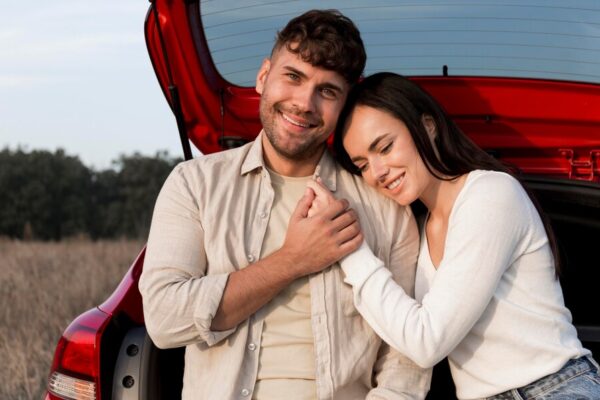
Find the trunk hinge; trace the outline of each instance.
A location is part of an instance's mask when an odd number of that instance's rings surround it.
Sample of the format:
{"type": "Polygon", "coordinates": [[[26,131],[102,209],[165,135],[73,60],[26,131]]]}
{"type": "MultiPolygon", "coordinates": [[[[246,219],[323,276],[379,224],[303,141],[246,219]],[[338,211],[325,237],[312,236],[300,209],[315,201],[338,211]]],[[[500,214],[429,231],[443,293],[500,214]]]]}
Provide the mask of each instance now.
{"type": "Polygon", "coordinates": [[[220,134],[218,140],[218,142],[223,150],[230,149],[242,146],[248,142],[248,140],[244,138],[236,136],[225,136],[225,89],[221,88],[219,91],[220,106],[221,128],[220,134]]]}
{"type": "Polygon", "coordinates": [[[185,121],[181,105],[178,89],[174,82],[166,47],[163,36],[161,27],[159,21],[159,17],[156,5],[156,3],[152,2],[151,6],[154,17],[155,23],[159,38],[167,72],[168,82],[168,86],[171,102],[171,108],[175,116],[181,143],[183,150],[185,160],[192,160],[192,155],[191,149],[185,125],[185,121]]]}
{"type": "Polygon", "coordinates": [[[600,160],[600,149],[596,150],[590,150],[589,155],[585,158],[581,159],[581,158],[576,159],[574,149],[559,149],[560,154],[569,162],[569,178],[590,181],[596,180],[600,173],[600,166],[598,160],[600,160]]]}

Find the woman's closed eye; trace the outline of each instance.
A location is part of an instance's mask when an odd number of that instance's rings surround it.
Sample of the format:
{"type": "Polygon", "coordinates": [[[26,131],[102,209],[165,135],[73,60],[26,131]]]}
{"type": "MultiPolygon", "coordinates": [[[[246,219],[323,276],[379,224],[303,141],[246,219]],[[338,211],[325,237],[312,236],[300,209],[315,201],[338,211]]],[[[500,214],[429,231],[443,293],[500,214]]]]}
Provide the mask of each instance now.
{"type": "Polygon", "coordinates": [[[368,163],[363,163],[365,164],[355,164],[356,167],[359,171],[362,174],[367,171],[368,167],[368,163]]]}
{"type": "Polygon", "coordinates": [[[380,151],[381,154],[388,154],[391,150],[393,146],[394,141],[392,141],[382,147],[380,151]]]}

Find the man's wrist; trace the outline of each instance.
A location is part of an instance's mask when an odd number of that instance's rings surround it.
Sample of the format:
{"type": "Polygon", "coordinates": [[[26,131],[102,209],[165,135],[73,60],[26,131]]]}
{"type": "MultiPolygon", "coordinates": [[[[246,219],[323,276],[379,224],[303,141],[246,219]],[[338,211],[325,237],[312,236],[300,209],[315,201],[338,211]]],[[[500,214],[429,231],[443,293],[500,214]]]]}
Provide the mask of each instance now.
{"type": "Polygon", "coordinates": [[[304,258],[295,254],[284,247],[283,247],[269,255],[278,267],[279,273],[281,274],[282,278],[291,282],[304,276],[310,274],[309,266],[305,265],[304,258]]]}

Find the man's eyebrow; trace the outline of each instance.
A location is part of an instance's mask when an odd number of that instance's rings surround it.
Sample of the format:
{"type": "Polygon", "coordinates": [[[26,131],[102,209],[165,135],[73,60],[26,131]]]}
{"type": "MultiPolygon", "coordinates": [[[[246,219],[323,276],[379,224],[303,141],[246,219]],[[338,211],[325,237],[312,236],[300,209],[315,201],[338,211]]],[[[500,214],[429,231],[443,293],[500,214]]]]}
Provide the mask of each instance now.
{"type": "Polygon", "coordinates": [[[307,78],[307,75],[303,72],[291,66],[283,66],[283,68],[299,76],[304,79],[307,78]]]}
{"type": "MultiPolygon", "coordinates": [[[[376,148],[380,142],[391,134],[392,133],[386,133],[379,136],[369,145],[368,152],[374,152],[376,148]]],[[[364,159],[364,157],[360,156],[355,157],[351,158],[351,161],[355,162],[364,159]]]]}
{"type": "MultiPolygon", "coordinates": [[[[343,93],[343,88],[331,82],[327,82],[320,85],[318,85],[322,88],[326,88],[329,89],[343,93]]],[[[307,79],[307,75],[303,72],[291,66],[283,66],[284,69],[295,74],[299,76],[303,79],[307,79]]]]}

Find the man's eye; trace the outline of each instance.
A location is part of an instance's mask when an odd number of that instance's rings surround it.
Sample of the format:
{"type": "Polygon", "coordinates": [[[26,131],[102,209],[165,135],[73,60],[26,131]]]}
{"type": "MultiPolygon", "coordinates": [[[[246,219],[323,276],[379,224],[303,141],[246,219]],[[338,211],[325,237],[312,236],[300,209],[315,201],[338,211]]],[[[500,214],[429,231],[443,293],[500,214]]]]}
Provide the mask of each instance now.
{"type": "Polygon", "coordinates": [[[296,74],[292,73],[288,73],[287,75],[290,79],[294,81],[297,81],[301,78],[296,74]]]}
{"type": "Polygon", "coordinates": [[[335,91],[331,89],[327,88],[323,88],[321,91],[324,97],[333,99],[337,97],[335,91]]]}

